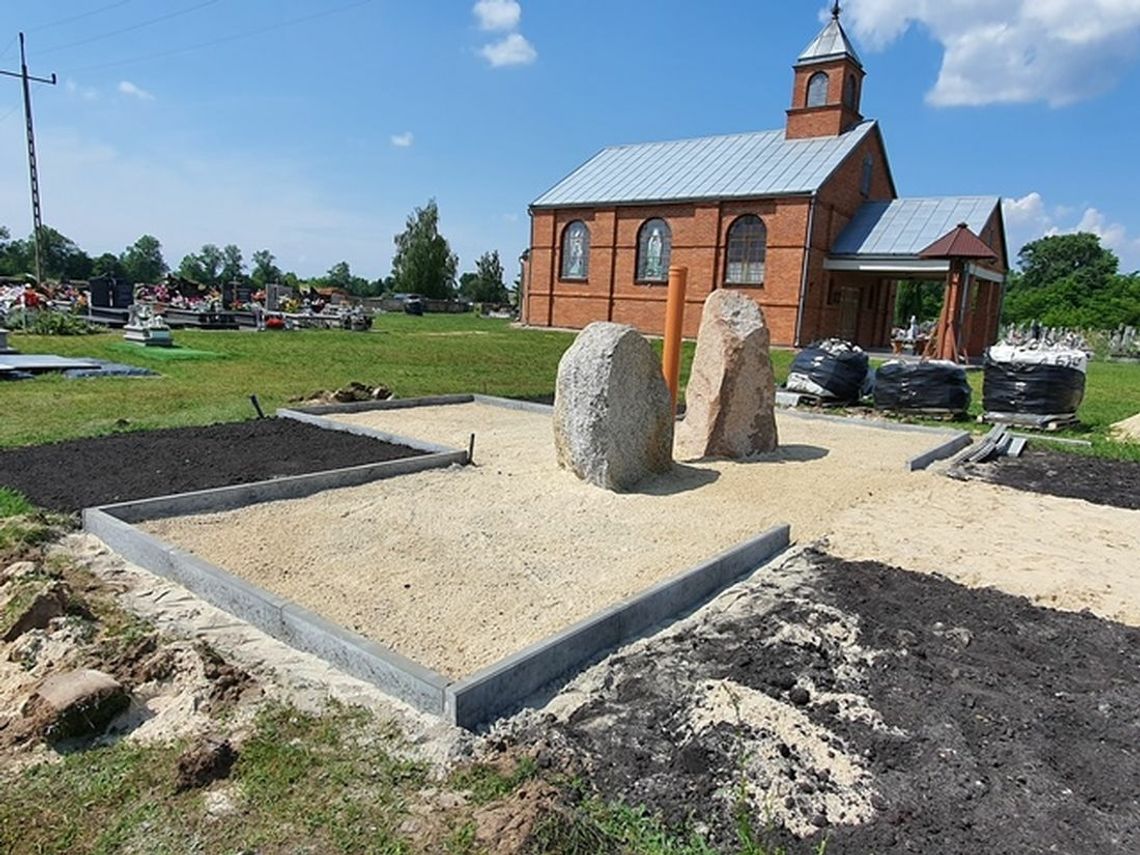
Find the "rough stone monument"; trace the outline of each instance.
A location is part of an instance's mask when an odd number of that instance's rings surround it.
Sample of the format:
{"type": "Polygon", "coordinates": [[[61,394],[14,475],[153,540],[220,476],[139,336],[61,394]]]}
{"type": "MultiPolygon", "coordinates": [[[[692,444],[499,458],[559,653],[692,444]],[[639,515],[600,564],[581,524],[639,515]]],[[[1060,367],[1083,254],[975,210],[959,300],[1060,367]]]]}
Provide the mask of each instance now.
{"type": "Polygon", "coordinates": [[[659,359],[648,341],[630,326],[600,322],[589,324],[563,356],[558,369],[554,409],[555,443],[559,465],[572,471],[587,482],[614,491],[628,490],[649,475],[671,470],[674,420],[670,395],[662,375],[659,359]]]}
{"type": "Polygon", "coordinates": [[[775,413],[775,382],[769,354],[770,335],[760,305],[739,291],[717,290],[708,297],[704,306],[690,378],[685,392],[686,410],[684,421],[677,427],[677,451],[679,459],[699,459],[704,457],[745,458],[775,450],[778,440],[775,413]]]}

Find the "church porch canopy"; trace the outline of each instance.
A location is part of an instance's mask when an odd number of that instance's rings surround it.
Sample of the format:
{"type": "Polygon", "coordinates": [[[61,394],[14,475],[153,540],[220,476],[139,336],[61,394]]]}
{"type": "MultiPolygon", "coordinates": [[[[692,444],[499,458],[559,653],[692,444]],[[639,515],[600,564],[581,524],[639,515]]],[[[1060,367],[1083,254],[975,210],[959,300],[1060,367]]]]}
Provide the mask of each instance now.
{"type": "Polygon", "coordinates": [[[1000,244],[991,248],[998,261],[990,264],[970,263],[966,271],[975,278],[1000,284],[1004,282],[1007,268],[999,197],[946,197],[942,198],[909,198],[864,203],[834,243],[824,265],[826,270],[869,274],[892,279],[945,281],[950,269],[949,260],[923,257],[923,251],[963,222],[976,234],[984,234],[989,226],[996,224],[991,242],[1000,244]]]}

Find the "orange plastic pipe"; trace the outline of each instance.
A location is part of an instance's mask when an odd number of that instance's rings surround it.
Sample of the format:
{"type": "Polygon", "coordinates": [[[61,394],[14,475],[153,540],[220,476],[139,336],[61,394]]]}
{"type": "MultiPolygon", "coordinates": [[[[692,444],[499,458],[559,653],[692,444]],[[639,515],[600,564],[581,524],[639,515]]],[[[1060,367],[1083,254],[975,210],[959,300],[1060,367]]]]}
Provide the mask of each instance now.
{"type": "Polygon", "coordinates": [[[673,408],[676,409],[679,387],[680,361],[685,296],[687,281],[687,268],[674,266],[669,268],[668,287],[665,314],[665,324],[662,371],[668,388],[670,392],[673,408]]]}

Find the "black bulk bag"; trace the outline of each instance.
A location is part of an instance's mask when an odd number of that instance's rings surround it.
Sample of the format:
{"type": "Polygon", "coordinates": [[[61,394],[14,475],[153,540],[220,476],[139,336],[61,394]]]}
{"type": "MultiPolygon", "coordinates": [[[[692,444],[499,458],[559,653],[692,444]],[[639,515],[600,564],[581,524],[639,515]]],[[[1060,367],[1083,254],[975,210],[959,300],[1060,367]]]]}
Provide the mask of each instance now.
{"type": "Polygon", "coordinates": [[[816,396],[837,403],[853,403],[859,401],[868,372],[869,361],[866,353],[851,343],[834,339],[814,343],[799,352],[793,361],[785,387],[790,391],[816,396]]]}
{"type": "Polygon", "coordinates": [[[891,361],[882,365],[876,372],[874,388],[874,404],[877,409],[897,411],[936,411],[963,413],[969,409],[972,392],[964,369],[954,363],[943,361],[928,361],[909,363],[901,361],[891,361]]]}
{"type": "Polygon", "coordinates": [[[1008,353],[1009,348],[991,348],[985,359],[983,390],[983,405],[987,413],[1021,414],[1043,416],[1070,416],[1075,414],[1083,399],[1086,385],[1086,361],[1082,353],[1066,359],[1061,356],[1045,357],[1008,353]]]}

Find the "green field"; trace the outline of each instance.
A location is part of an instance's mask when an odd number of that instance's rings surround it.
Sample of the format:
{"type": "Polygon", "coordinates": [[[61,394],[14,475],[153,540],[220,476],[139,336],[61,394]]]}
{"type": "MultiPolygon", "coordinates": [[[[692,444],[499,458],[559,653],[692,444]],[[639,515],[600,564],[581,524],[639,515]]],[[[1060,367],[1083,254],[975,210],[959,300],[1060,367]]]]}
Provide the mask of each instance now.
{"type": "MultiPolygon", "coordinates": [[[[471,391],[520,398],[543,398],[553,394],[558,359],[574,338],[570,333],[512,328],[508,322],[469,315],[415,317],[395,314],[377,316],[375,330],[365,334],[334,331],[300,331],[283,333],[175,332],[176,350],[146,349],[124,342],[119,332],[79,337],[11,336],[11,343],[21,351],[99,358],[151,368],[161,377],[82,380],[45,376],[32,381],[0,383],[0,447],[109,433],[115,430],[194,425],[253,418],[249,395],[257,394],[266,412],[321,389],[333,389],[352,381],[387,385],[398,397],[471,391]]],[[[1094,363],[1090,369],[1086,401],[1081,410],[1082,428],[1065,434],[1093,439],[1097,453],[1140,459],[1140,448],[1105,442],[1108,425],[1140,411],[1140,365],[1094,363]]],[[[773,352],[778,382],[785,378],[793,353],[781,349],[773,352]]],[[[981,372],[972,372],[976,411],[980,410],[981,372]]],[[[683,352],[682,383],[686,377],[694,345],[687,343],[683,352]]]]}

